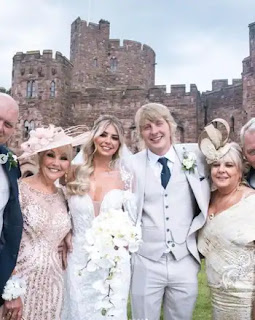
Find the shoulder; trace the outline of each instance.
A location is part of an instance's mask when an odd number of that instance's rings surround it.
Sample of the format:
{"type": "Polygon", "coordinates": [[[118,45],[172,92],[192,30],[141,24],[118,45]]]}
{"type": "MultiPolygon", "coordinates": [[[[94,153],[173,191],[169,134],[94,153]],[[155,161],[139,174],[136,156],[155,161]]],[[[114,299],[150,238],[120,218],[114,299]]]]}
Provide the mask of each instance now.
{"type": "Polygon", "coordinates": [[[194,153],[197,159],[203,162],[205,161],[205,157],[204,156],[199,149],[198,144],[196,143],[188,143],[186,144],[176,144],[174,145],[174,149],[175,149],[178,155],[183,157],[185,153],[194,153]]]}
{"type": "Polygon", "coordinates": [[[146,149],[143,150],[131,156],[131,159],[136,160],[145,159],[146,157],[146,153],[147,153],[146,149]]]}

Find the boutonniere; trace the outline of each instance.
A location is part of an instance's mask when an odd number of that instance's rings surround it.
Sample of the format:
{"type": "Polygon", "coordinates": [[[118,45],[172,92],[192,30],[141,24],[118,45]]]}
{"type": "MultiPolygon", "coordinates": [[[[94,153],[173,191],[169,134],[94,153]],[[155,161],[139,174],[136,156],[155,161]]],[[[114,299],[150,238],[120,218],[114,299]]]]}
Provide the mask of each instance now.
{"type": "Polygon", "coordinates": [[[7,154],[0,154],[0,164],[5,164],[8,160],[9,164],[9,169],[10,171],[12,167],[17,167],[18,163],[17,156],[13,154],[13,153],[9,151],[7,154]]]}
{"type": "Polygon", "coordinates": [[[196,157],[195,153],[191,152],[186,152],[188,151],[184,148],[183,147],[184,152],[183,153],[182,168],[184,171],[188,171],[190,173],[194,173],[195,168],[197,164],[196,163],[196,157]]]}
{"type": "Polygon", "coordinates": [[[7,155],[8,155],[9,169],[10,171],[12,167],[17,167],[18,165],[18,163],[17,156],[13,154],[13,153],[9,151],[7,155]]]}

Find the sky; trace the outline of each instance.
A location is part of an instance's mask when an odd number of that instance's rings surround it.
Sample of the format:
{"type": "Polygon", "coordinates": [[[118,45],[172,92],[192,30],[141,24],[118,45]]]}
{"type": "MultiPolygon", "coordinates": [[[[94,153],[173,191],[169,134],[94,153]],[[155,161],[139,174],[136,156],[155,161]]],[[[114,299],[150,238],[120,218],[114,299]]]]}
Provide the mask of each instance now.
{"type": "Polygon", "coordinates": [[[229,79],[229,83],[235,78],[240,78],[242,70],[242,60],[249,55],[249,35],[248,24],[255,22],[255,0],[249,0],[21,0],[0,0],[0,87],[10,88],[11,82],[12,58],[16,52],[23,51],[51,49],[55,51],[59,51],[68,58],[70,49],[70,25],[79,15],[82,20],[98,23],[100,19],[108,20],[111,25],[110,38],[135,40],[148,45],[153,48],[156,54],[156,85],[167,85],[169,92],[170,84],[186,84],[188,92],[190,83],[195,83],[200,91],[210,90],[212,79],[229,79]]]}

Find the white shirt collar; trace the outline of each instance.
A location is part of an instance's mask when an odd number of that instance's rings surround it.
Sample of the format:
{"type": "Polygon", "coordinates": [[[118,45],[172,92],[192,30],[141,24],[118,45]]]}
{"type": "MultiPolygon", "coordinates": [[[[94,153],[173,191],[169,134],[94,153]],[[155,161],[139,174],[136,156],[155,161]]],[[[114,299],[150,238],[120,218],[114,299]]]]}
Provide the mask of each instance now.
{"type": "Polygon", "coordinates": [[[170,149],[167,151],[165,155],[160,156],[154,153],[149,149],[147,149],[148,160],[149,160],[152,165],[154,165],[158,162],[159,158],[163,157],[167,158],[170,162],[174,163],[175,159],[175,152],[173,146],[171,145],[170,149]]]}

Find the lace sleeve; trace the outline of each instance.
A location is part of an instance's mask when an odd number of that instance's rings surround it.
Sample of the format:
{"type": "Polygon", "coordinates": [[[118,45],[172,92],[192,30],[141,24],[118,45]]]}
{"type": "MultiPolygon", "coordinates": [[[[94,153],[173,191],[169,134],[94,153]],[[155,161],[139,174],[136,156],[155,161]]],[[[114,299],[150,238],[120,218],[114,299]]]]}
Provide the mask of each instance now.
{"type": "Polygon", "coordinates": [[[132,171],[132,167],[128,165],[128,161],[124,161],[122,160],[120,164],[120,171],[122,180],[124,184],[125,195],[123,200],[123,204],[124,208],[129,214],[130,219],[131,219],[133,224],[135,225],[137,220],[137,208],[135,194],[134,195],[135,178],[134,174],[132,171]]]}

